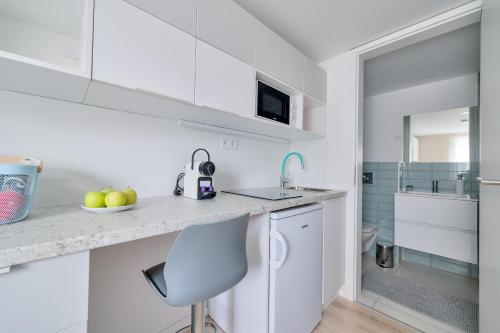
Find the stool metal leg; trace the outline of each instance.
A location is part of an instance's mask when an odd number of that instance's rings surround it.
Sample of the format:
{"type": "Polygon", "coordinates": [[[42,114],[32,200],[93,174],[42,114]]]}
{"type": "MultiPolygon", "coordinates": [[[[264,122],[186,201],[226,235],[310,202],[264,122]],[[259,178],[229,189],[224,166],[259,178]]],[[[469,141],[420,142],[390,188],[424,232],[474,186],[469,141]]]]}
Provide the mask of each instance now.
{"type": "Polygon", "coordinates": [[[202,303],[198,303],[191,306],[191,325],[192,323],[191,332],[194,333],[202,333],[204,332],[205,322],[205,309],[203,301],[202,303]]]}
{"type": "Polygon", "coordinates": [[[184,332],[185,328],[190,328],[190,333],[202,333],[206,332],[203,328],[208,327],[212,329],[214,333],[217,333],[217,328],[215,324],[208,322],[206,322],[205,318],[205,302],[191,305],[191,325],[184,327],[176,332],[184,332]]]}

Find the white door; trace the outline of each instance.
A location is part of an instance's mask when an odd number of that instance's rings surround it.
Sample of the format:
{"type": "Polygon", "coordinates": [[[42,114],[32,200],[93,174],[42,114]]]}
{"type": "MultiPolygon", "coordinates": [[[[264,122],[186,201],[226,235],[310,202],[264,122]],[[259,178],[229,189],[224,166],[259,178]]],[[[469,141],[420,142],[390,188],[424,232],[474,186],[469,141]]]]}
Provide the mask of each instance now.
{"type": "MultiPolygon", "coordinates": [[[[481,156],[480,175],[485,180],[500,181],[500,66],[500,0],[486,0],[483,7],[481,27],[481,98],[480,102],[481,108],[481,156]]],[[[479,266],[480,292],[479,303],[479,324],[480,332],[498,332],[500,328],[500,318],[499,314],[500,302],[500,263],[498,238],[500,234],[500,186],[481,184],[480,189],[479,266]]]]}
{"type": "Polygon", "coordinates": [[[322,235],[323,209],[276,220],[271,220],[270,245],[270,264],[269,333],[306,333],[311,331],[321,319],[322,281],[322,235]]]}

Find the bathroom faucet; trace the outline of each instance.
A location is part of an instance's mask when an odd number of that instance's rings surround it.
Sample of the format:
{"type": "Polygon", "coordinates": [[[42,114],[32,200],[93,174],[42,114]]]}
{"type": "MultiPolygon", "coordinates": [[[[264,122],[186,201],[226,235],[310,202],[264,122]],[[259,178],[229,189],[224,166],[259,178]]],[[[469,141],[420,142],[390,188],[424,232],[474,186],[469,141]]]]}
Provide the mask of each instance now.
{"type": "Polygon", "coordinates": [[[297,152],[290,152],[284,157],[281,168],[280,184],[281,190],[282,191],[284,190],[285,184],[287,184],[289,180],[285,177],[285,170],[286,164],[289,158],[294,155],[298,157],[300,161],[301,165],[301,169],[304,169],[304,160],[301,154],[297,152]]]}
{"type": "Polygon", "coordinates": [[[439,191],[439,182],[437,180],[433,180],[432,183],[432,193],[438,193],[439,191]]]}

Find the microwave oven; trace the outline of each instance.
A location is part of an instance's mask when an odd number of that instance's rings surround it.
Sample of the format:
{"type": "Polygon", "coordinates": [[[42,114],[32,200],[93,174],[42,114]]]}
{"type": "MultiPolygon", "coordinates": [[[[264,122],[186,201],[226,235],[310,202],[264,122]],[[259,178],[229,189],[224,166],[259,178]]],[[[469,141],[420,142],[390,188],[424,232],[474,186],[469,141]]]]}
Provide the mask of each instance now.
{"type": "Polygon", "coordinates": [[[256,116],[289,125],[291,125],[293,113],[291,109],[291,101],[293,104],[293,98],[289,95],[261,81],[257,80],[257,105],[256,116]]]}

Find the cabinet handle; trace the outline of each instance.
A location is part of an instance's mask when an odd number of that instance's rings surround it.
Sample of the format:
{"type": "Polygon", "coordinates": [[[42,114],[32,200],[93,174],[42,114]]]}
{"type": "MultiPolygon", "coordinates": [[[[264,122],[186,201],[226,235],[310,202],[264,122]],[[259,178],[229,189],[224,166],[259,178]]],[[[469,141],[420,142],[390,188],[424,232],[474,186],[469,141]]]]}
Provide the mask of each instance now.
{"type": "Polygon", "coordinates": [[[0,275],[5,274],[10,272],[11,268],[11,266],[6,266],[8,267],[4,267],[0,268],[0,275]]]}
{"type": "Polygon", "coordinates": [[[481,177],[477,177],[476,180],[479,184],[486,185],[495,185],[500,186],[500,181],[496,180],[485,180],[481,177]]]}
{"type": "Polygon", "coordinates": [[[272,230],[270,234],[272,238],[280,243],[282,247],[282,251],[281,258],[278,260],[272,261],[270,262],[270,266],[275,269],[279,269],[284,263],[286,259],[288,252],[288,246],[286,241],[282,234],[279,234],[281,233],[272,230]]]}

